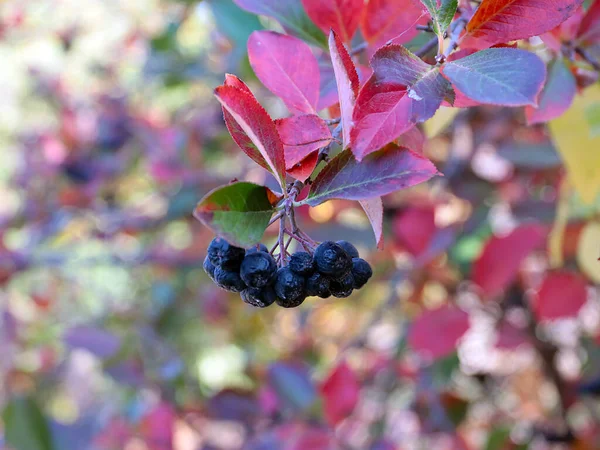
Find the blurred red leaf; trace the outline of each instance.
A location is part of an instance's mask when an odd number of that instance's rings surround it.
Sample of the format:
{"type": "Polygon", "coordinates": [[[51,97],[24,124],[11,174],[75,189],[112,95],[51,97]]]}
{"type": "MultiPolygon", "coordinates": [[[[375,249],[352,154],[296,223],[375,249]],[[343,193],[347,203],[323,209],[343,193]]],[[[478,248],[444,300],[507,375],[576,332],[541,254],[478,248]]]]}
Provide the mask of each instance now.
{"type": "Polygon", "coordinates": [[[238,126],[229,130],[236,143],[239,139],[244,144],[239,146],[247,155],[260,165],[267,164],[268,168],[278,179],[281,185],[285,187],[285,171],[284,150],[275,125],[271,118],[253,95],[242,89],[232,86],[225,85],[215,88],[215,95],[224,108],[231,116],[231,122],[238,126]],[[262,156],[263,164],[256,156],[257,151],[262,156]],[[245,133],[246,139],[239,132],[245,133]]]}
{"type": "Polygon", "coordinates": [[[315,113],[319,95],[319,70],[318,63],[308,44],[297,38],[270,31],[253,31],[248,40],[248,54],[251,66],[259,79],[268,89],[281,98],[292,113],[315,113]]]}
{"type": "Polygon", "coordinates": [[[579,29],[577,33],[577,37],[579,41],[591,43],[598,43],[600,40],[600,2],[596,0],[593,2],[581,21],[579,29]]]}
{"type": "Polygon", "coordinates": [[[467,25],[468,38],[463,41],[463,46],[472,46],[478,48],[486,48],[494,44],[536,36],[551,30],[566,20],[577,11],[583,0],[484,0],[479,7],[467,25]]]}
{"type": "Polygon", "coordinates": [[[357,99],[353,117],[354,124],[350,137],[352,150],[356,158],[360,160],[369,154],[378,150],[414,126],[410,119],[411,111],[411,100],[406,94],[406,86],[388,84],[380,85],[375,77],[371,77],[363,87],[357,99]]]}
{"type": "Polygon", "coordinates": [[[350,133],[353,125],[352,118],[359,87],[359,79],[353,62],[347,50],[337,36],[332,30],[329,36],[329,45],[331,57],[337,85],[341,114],[341,119],[343,143],[343,148],[346,148],[350,143],[350,133]]]}
{"type": "Polygon", "coordinates": [[[549,273],[542,283],[537,293],[533,298],[533,303],[532,308],[536,316],[540,320],[550,320],[576,316],[582,306],[586,303],[587,299],[586,281],[583,277],[575,273],[563,271],[549,273]]]}
{"type": "Polygon", "coordinates": [[[140,425],[141,433],[149,450],[171,450],[173,447],[173,436],[176,414],[172,407],[166,403],[162,403],[157,406],[145,416],[143,418],[140,425]]]}
{"type": "Polygon", "coordinates": [[[419,1],[411,0],[370,0],[367,4],[364,11],[360,25],[363,36],[373,50],[376,50],[390,40],[397,38],[394,42],[401,43],[408,42],[418,34],[416,27],[421,19],[426,20],[427,14],[423,11],[423,7],[419,1]]]}
{"type": "Polygon", "coordinates": [[[364,0],[301,0],[308,15],[311,19],[324,33],[328,34],[331,29],[340,36],[343,41],[349,44],[358,26],[364,4],[364,0]]]}
{"type": "Polygon", "coordinates": [[[469,328],[469,318],[467,313],[451,305],[446,305],[436,309],[423,312],[414,322],[410,328],[408,335],[408,342],[411,347],[423,356],[434,359],[438,359],[446,356],[455,351],[457,345],[457,341],[464,335],[469,328]]]}
{"type": "Polygon", "coordinates": [[[352,413],[358,401],[360,392],[360,384],[355,374],[344,360],[329,374],[320,387],[320,392],[324,402],[325,417],[330,424],[334,426],[352,413]]]}
{"type": "Polygon", "coordinates": [[[533,251],[543,245],[548,231],[543,226],[536,224],[526,224],[517,228],[506,236],[500,237],[494,236],[487,241],[481,254],[474,263],[472,273],[472,280],[482,289],[484,296],[492,297],[498,294],[516,278],[522,261],[533,251]]]}
{"type": "Polygon", "coordinates": [[[420,154],[423,154],[423,149],[425,141],[425,137],[419,128],[413,127],[401,135],[395,142],[399,146],[408,148],[409,149],[420,154]]]}
{"type": "Polygon", "coordinates": [[[377,197],[369,199],[361,200],[359,202],[368,217],[375,235],[376,243],[379,250],[383,249],[383,203],[381,197],[377,197]]]}
{"type": "Polygon", "coordinates": [[[525,330],[516,327],[507,321],[503,321],[496,331],[496,340],[495,347],[500,349],[509,350],[514,350],[521,346],[531,344],[529,336],[525,330]]]}
{"type": "Polygon", "coordinates": [[[425,207],[412,207],[396,216],[393,223],[393,229],[395,234],[402,244],[413,256],[417,256],[424,252],[428,247],[431,240],[437,229],[435,223],[435,212],[433,207],[429,206],[425,207]]]}
{"type": "Polygon", "coordinates": [[[276,120],[275,123],[280,137],[284,147],[286,167],[289,170],[312,153],[325,146],[331,142],[331,133],[325,121],[316,115],[302,115],[276,120]]]}
{"type": "Polygon", "coordinates": [[[525,107],[526,118],[529,125],[546,122],[562,115],[570,106],[576,93],[577,86],[575,78],[561,57],[557,57],[548,69],[548,75],[545,85],[538,98],[538,104],[537,108],[530,106],[525,107]]]}

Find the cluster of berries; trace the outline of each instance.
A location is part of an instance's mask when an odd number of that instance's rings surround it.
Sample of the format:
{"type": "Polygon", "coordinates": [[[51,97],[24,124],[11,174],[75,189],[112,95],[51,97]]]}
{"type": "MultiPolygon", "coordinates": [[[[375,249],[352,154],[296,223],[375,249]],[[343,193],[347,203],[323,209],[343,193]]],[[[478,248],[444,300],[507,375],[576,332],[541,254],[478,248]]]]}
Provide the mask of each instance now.
{"type": "Polygon", "coordinates": [[[297,252],[291,255],[288,265],[278,268],[277,263],[266,247],[262,244],[247,250],[232,245],[222,238],[216,238],[210,243],[203,267],[207,274],[218,286],[229,291],[240,293],[244,302],[257,307],[266,307],[275,302],[280,306],[288,308],[299,306],[307,296],[317,296],[325,299],[331,296],[342,298],[350,296],[354,289],[359,289],[365,285],[372,275],[372,270],[368,262],[360,258],[357,249],[348,241],[326,241],[318,246],[313,255],[307,252],[297,252]]]}

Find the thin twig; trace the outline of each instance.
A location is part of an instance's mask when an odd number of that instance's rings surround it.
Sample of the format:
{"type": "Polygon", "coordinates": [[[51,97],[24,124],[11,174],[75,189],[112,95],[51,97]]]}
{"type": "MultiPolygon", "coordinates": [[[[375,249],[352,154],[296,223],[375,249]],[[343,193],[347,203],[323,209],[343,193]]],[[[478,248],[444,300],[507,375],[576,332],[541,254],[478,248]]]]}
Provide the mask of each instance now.
{"type": "Polygon", "coordinates": [[[419,57],[422,57],[426,55],[438,45],[438,38],[439,37],[435,36],[432,38],[425,44],[419,49],[415,51],[415,55],[419,57]]]}
{"type": "Polygon", "coordinates": [[[368,48],[369,43],[365,41],[350,50],[350,55],[353,56],[360,53],[368,48]]]}
{"type": "Polygon", "coordinates": [[[450,42],[448,46],[441,55],[437,55],[436,59],[439,63],[443,63],[446,59],[458,46],[460,40],[460,36],[466,25],[468,21],[467,17],[462,16],[456,20],[451,27],[450,42]]]}
{"type": "Polygon", "coordinates": [[[575,52],[579,55],[597,71],[600,72],[600,63],[593,58],[586,50],[580,47],[575,47],[575,52]]]}

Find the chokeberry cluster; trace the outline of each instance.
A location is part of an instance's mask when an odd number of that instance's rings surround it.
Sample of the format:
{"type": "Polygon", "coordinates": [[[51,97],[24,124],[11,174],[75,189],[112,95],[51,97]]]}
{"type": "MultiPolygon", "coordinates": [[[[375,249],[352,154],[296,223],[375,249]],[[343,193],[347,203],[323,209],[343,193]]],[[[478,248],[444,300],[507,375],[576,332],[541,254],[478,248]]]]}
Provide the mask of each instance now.
{"type": "Polygon", "coordinates": [[[285,265],[278,267],[277,263],[265,245],[260,244],[247,250],[232,245],[222,238],[216,238],[210,243],[204,265],[204,269],[211,279],[220,287],[226,290],[239,293],[244,302],[257,307],[266,307],[274,303],[286,308],[297,307],[309,296],[316,296],[322,298],[334,297],[343,298],[350,296],[354,289],[361,289],[372,276],[372,269],[368,262],[359,257],[359,251],[348,241],[326,241],[317,246],[313,254],[303,251],[293,253],[285,265]]]}

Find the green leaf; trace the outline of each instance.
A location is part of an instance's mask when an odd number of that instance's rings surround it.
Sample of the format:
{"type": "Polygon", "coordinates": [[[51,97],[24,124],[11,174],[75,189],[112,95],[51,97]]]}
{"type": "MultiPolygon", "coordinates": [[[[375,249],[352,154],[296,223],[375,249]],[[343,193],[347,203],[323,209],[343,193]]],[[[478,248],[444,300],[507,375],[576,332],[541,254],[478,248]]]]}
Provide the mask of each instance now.
{"type": "Polygon", "coordinates": [[[243,247],[248,247],[260,241],[275,210],[274,206],[281,197],[266,187],[246,182],[236,182],[229,185],[220,187],[208,193],[197,205],[194,212],[194,216],[217,234],[223,237],[233,244],[243,247]]]}
{"type": "Polygon", "coordinates": [[[4,410],[2,419],[4,423],[6,442],[16,450],[53,450],[54,448],[48,422],[46,418],[33,398],[29,397],[15,397],[7,405],[4,410]]]}
{"type": "Polygon", "coordinates": [[[443,36],[444,32],[448,29],[456,13],[458,2],[457,0],[441,0],[441,4],[438,8],[438,0],[421,0],[421,2],[428,10],[432,19],[434,32],[439,36],[443,36]]]}
{"type": "Polygon", "coordinates": [[[497,427],[491,431],[489,435],[485,446],[485,450],[500,450],[504,449],[506,445],[510,438],[510,429],[505,427],[497,427]]]}
{"type": "Polygon", "coordinates": [[[245,53],[246,45],[249,36],[252,32],[263,28],[259,20],[255,15],[248,13],[241,9],[230,0],[209,0],[208,3],[212,11],[218,29],[235,44],[234,49],[238,49],[245,53]]]}

